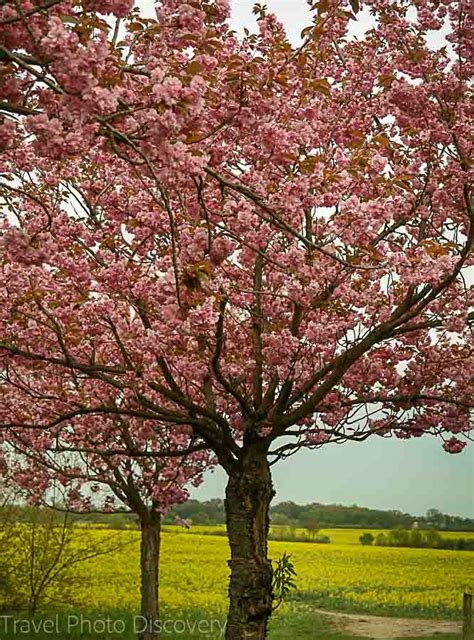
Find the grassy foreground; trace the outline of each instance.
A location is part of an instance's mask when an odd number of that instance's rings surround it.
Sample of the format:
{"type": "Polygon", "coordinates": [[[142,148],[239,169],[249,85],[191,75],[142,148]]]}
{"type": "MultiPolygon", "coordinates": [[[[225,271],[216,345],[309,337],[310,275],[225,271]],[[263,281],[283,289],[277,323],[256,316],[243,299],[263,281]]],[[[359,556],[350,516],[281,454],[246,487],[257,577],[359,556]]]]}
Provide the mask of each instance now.
{"type": "MultiPolygon", "coordinates": [[[[101,613],[83,612],[82,617],[73,616],[69,617],[64,614],[37,617],[32,620],[24,619],[14,628],[13,620],[4,621],[0,617],[0,640],[18,640],[22,638],[34,640],[136,640],[135,632],[139,630],[141,622],[135,620],[130,614],[110,611],[101,613]]],[[[336,630],[334,624],[316,613],[286,612],[273,620],[268,640],[371,640],[336,630]]],[[[224,637],[224,618],[211,618],[205,611],[187,610],[174,615],[169,611],[164,613],[164,624],[160,637],[176,640],[219,640],[224,637]]],[[[424,636],[423,640],[459,640],[457,635],[437,634],[430,637],[424,636]]],[[[402,640],[419,640],[419,638],[406,638],[402,640]]]]}

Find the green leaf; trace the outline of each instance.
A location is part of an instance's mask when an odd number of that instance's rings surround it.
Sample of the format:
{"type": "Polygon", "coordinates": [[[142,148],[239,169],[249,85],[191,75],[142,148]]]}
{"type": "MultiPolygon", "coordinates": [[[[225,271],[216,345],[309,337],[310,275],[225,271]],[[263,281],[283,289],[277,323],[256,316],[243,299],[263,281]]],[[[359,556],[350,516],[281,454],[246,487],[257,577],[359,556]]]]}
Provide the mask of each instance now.
{"type": "Polygon", "coordinates": [[[61,15],[60,17],[61,21],[68,24],[72,24],[76,25],[79,23],[79,19],[77,17],[65,15],[61,15]]]}
{"type": "Polygon", "coordinates": [[[293,564],[291,560],[291,555],[284,553],[276,562],[273,579],[273,585],[274,598],[277,602],[275,608],[277,608],[290,592],[297,589],[293,576],[296,576],[296,572],[293,564]]]}

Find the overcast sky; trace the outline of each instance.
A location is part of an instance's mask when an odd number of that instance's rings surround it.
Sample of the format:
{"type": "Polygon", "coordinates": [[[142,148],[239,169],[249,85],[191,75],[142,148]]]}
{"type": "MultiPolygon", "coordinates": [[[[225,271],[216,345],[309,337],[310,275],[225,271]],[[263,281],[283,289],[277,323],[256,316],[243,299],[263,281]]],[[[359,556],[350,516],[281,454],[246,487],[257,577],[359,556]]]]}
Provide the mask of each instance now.
{"type": "MultiPolygon", "coordinates": [[[[430,437],[408,440],[386,439],[375,436],[370,441],[340,445],[328,445],[318,450],[301,452],[274,467],[274,482],[277,493],[275,502],[290,500],[301,503],[317,502],[364,506],[385,509],[397,509],[417,515],[422,515],[430,508],[436,508],[447,513],[474,517],[474,443],[465,448],[463,452],[455,455],[444,452],[441,440],[430,437]]],[[[208,474],[202,486],[192,491],[192,497],[204,499],[223,496],[225,484],[225,473],[218,470],[208,474]]]]}
{"type": "MultiPolygon", "coordinates": [[[[430,508],[437,508],[447,513],[474,517],[474,443],[465,448],[461,454],[451,455],[443,452],[440,440],[430,437],[405,441],[375,437],[365,442],[326,446],[316,451],[305,451],[274,467],[274,481],[277,492],[276,501],[291,500],[302,503],[313,502],[351,504],[386,509],[397,509],[418,515],[430,508]]],[[[276,13],[285,26],[289,37],[296,43],[302,29],[310,23],[310,15],[305,0],[266,0],[265,4],[276,13]]],[[[240,32],[244,26],[255,31],[255,20],[252,14],[253,0],[232,0],[232,26],[240,32]]],[[[225,474],[217,470],[207,476],[202,486],[192,492],[192,496],[201,499],[224,496],[225,474]]],[[[370,23],[370,17],[364,14],[353,27],[354,34],[363,33],[370,23]]],[[[145,14],[154,15],[153,4],[150,0],[141,0],[139,4],[145,14]]],[[[444,44],[444,39],[438,33],[429,40],[434,47],[444,44]]]]}

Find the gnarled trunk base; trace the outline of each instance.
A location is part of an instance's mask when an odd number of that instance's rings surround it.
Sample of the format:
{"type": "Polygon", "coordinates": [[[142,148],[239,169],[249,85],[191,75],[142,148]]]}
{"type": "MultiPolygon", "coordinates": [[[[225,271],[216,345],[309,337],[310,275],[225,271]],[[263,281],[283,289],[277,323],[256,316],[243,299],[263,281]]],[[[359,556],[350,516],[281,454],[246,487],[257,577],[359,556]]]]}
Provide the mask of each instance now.
{"type": "Polygon", "coordinates": [[[269,524],[269,506],[274,494],[271,476],[265,450],[253,449],[248,452],[237,469],[230,474],[226,490],[226,518],[231,554],[229,564],[231,571],[229,591],[230,600],[226,632],[226,640],[262,640],[266,638],[268,621],[272,611],[273,594],[272,589],[273,573],[271,563],[267,556],[267,547],[269,524]]]}

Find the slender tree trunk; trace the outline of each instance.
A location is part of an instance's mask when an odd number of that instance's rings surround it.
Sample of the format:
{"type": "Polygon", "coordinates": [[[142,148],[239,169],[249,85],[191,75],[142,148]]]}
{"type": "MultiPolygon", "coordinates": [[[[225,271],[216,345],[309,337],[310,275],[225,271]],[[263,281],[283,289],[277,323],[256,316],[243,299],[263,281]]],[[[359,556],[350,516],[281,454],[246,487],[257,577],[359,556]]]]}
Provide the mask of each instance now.
{"type": "Polygon", "coordinates": [[[159,636],[159,608],[158,601],[159,567],[161,522],[161,514],[154,512],[148,512],[141,520],[141,601],[140,620],[138,626],[140,640],[157,640],[159,636]]]}
{"type": "Polygon", "coordinates": [[[226,518],[231,554],[229,564],[231,571],[229,590],[230,600],[226,632],[226,640],[265,640],[267,633],[267,626],[271,614],[273,597],[272,589],[273,573],[271,563],[267,557],[269,521],[269,507],[274,494],[271,475],[265,449],[254,446],[246,454],[239,465],[229,476],[226,492],[226,518]]]}
{"type": "Polygon", "coordinates": [[[31,596],[31,597],[28,604],[28,615],[33,618],[36,614],[38,609],[38,602],[39,598],[37,594],[35,594],[31,596]]]}

